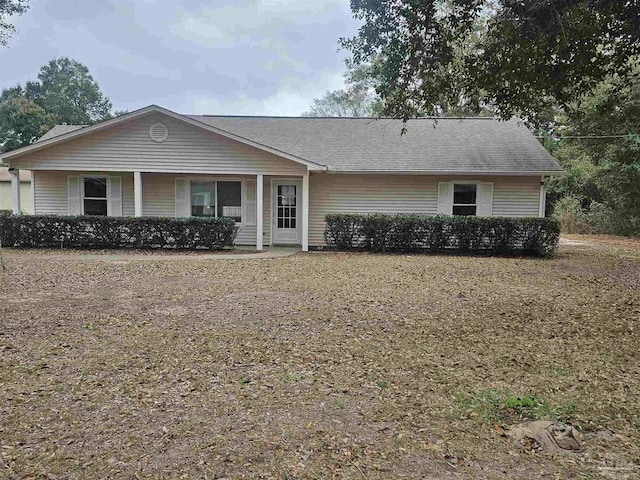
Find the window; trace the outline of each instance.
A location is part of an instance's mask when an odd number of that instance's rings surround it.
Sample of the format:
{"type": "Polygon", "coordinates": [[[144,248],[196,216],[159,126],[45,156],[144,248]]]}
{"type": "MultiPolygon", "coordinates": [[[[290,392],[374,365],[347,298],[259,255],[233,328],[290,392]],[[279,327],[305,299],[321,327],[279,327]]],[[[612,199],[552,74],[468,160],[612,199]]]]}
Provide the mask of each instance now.
{"type": "Polygon", "coordinates": [[[191,215],[198,217],[229,217],[239,223],[242,221],[242,185],[240,181],[191,181],[191,215]]]}
{"type": "Polygon", "coordinates": [[[107,184],[107,177],[85,177],[83,180],[83,215],[107,216],[108,211],[107,184]]]}
{"type": "Polygon", "coordinates": [[[475,216],[477,211],[477,184],[454,184],[453,195],[453,215],[470,216],[475,216]]]}

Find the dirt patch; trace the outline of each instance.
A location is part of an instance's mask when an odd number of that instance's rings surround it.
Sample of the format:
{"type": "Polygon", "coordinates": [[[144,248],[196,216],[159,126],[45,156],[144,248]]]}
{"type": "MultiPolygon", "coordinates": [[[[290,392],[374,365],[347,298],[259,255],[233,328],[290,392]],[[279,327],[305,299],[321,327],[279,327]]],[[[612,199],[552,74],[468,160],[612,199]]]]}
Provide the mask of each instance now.
{"type": "Polygon", "coordinates": [[[122,264],[58,260],[55,255],[29,259],[14,255],[0,278],[2,325],[0,332],[0,477],[119,478],[151,477],[304,478],[612,478],[613,472],[633,472],[640,457],[640,368],[638,364],[640,301],[640,260],[626,249],[563,247],[554,260],[428,256],[321,254],[298,255],[272,261],[232,260],[221,262],[146,260],[122,264]],[[580,453],[557,455],[519,447],[477,416],[457,414],[456,398],[491,389],[512,395],[542,397],[552,405],[574,404],[570,424],[585,436],[580,453]]]}

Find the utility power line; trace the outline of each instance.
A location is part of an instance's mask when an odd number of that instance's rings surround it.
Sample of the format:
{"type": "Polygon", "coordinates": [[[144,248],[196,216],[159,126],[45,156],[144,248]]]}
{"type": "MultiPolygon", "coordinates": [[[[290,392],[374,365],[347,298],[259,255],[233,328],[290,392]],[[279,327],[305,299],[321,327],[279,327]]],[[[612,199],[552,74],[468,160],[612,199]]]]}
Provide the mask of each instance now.
{"type": "Polygon", "coordinates": [[[625,135],[587,135],[565,136],[536,136],[536,138],[543,139],[559,140],[562,139],[592,139],[615,138],[626,138],[631,136],[633,134],[627,134],[625,135]]]}

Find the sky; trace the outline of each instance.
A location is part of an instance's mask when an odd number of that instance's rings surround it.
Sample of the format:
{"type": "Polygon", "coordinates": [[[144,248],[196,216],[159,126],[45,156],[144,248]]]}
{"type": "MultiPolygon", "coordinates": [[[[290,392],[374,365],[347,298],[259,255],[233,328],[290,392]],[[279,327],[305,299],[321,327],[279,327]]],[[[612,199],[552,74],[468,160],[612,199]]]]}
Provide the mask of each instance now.
{"type": "Polygon", "coordinates": [[[344,59],[348,54],[339,47],[338,38],[352,36],[357,32],[358,22],[352,18],[348,0],[88,0],[30,0],[30,10],[12,20],[18,29],[9,40],[7,48],[0,46],[0,89],[36,79],[39,69],[53,58],[66,56],[84,63],[117,110],[132,110],[153,104],[186,114],[271,115],[297,116],[309,108],[311,101],[325,92],[343,87],[344,59]]]}

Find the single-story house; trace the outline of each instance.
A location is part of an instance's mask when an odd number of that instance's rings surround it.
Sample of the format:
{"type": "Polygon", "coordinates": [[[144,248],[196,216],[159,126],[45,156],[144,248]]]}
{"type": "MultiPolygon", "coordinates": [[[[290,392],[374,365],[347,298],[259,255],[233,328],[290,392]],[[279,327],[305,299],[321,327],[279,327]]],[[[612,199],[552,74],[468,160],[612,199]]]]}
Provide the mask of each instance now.
{"type": "MultiPolygon", "coordinates": [[[[31,198],[32,194],[31,185],[31,171],[23,170],[19,172],[20,205],[22,213],[33,213],[32,208],[32,203],[31,198]]],[[[0,211],[12,210],[13,206],[11,198],[11,177],[7,167],[0,167],[0,211]]]]}
{"type": "MultiPolygon", "coordinates": [[[[332,212],[445,214],[491,216],[544,216],[545,178],[561,173],[561,168],[520,121],[500,121],[489,118],[430,118],[409,120],[402,136],[402,121],[393,119],[273,117],[182,115],[153,105],[91,126],[57,125],[36,143],[0,156],[0,161],[10,168],[15,189],[20,169],[32,171],[34,214],[186,217],[191,216],[232,217],[239,226],[236,244],[255,245],[259,251],[265,245],[298,244],[303,250],[324,245],[325,215],[332,212]]],[[[20,196],[13,195],[13,211],[21,212],[20,196]]]]}

